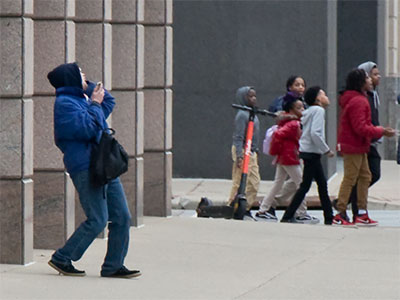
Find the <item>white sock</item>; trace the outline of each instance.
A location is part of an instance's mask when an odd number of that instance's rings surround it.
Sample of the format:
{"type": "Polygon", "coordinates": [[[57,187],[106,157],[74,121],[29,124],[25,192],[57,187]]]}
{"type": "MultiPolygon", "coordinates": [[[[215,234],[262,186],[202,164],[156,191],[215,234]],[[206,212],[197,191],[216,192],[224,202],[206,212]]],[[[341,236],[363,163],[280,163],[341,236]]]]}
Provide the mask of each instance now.
{"type": "Polygon", "coordinates": [[[366,214],[367,212],[367,211],[363,209],[359,209],[358,212],[359,215],[366,214]]]}

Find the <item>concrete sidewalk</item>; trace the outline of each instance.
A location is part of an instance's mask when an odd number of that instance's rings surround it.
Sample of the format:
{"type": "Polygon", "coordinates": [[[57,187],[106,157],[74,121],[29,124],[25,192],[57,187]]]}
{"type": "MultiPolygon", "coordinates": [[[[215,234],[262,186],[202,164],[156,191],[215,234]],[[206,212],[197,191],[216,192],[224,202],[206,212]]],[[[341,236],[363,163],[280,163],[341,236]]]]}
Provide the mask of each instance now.
{"type": "Polygon", "coordinates": [[[128,267],[141,269],[143,275],[135,279],[112,279],[99,277],[100,266],[106,252],[106,240],[96,239],[81,260],[75,264],[80,269],[85,269],[88,275],[82,278],[61,276],[46,264],[52,252],[48,250],[35,250],[35,263],[27,266],[0,265],[0,299],[9,299],[310,299],[400,299],[400,230],[393,228],[365,228],[361,229],[292,224],[251,222],[228,220],[174,217],[170,218],[155,218],[145,217],[145,227],[131,229],[130,249],[125,262],[128,267]]]}
{"type": "MultiPolygon", "coordinates": [[[[332,226],[242,221],[183,217],[190,211],[186,210],[178,217],[176,211],[173,218],[144,217],[144,227],[131,229],[131,238],[129,252],[125,262],[127,267],[140,269],[144,275],[136,279],[112,279],[99,277],[100,267],[106,252],[107,240],[96,239],[80,261],[75,264],[76,268],[86,270],[87,276],[82,278],[61,276],[47,265],[53,250],[34,250],[34,263],[27,266],[11,265],[0,265],[0,299],[177,299],[363,299],[400,299],[400,228],[380,226],[373,228],[344,228],[332,226]]],[[[175,179],[173,185],[176,205],[186,200],[186,206],[196,206],[202,195],[215,200],[225,200],[230,190],[230,181],[175,179]]],[[[370,209],[372,204],[381,209],[400,209],[399,173],[400,167],[391,162],[382,162],[382,178],[370,191],[370,209]]],[[[332,195],[337,191],[341,178],[340,174],[330,181],[329,186],[332,195]]],[[[266,193],[271,182],[262,182],[260,196],[266,193]]],[[[316,192],[314,187],[310,194],[316,192]]],[[[395,217],[398,211],[393,211],[395,217]]]]}
{"type": "MultiPolygon", "coordinates": [[[[228,200],[231,187],[231,180],[211,179],[180,179],[176,178],[172,180],[172,187],[173,197],[172,204],[174,209],[195,209],[200,201],[201,197],[205,196],[212,200],[214,204],[219,205],[225,204],[228,200]]],[[[369,189],[369,200],[368,204],[370,210],[377,209],[391,209],[400,210],[400,165],[397,165],[395,161],[382,161],[381,178],[378,182],[369,189]]],[[[328,190],[331,197],[337,197],[343,175],[342,166],[342,162],[338,160],[338,171],[328,182],[328,190]]],[[[316,206],[320,206],[316,183],[314,182],[306,198],[309,207],[316,206]]],[[[273,181],[261,181],[258,196],[260,201],[269,191],[272,185],[273,181]]]]}

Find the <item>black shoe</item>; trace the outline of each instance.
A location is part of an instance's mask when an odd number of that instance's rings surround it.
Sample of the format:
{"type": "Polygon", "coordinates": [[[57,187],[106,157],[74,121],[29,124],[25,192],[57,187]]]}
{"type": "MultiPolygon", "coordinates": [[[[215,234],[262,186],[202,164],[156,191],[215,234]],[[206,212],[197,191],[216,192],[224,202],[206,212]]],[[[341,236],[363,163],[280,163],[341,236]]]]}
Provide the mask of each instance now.
{"type": "Polygon", "coordinates": [[[141,272],[138,270],[130,270],[128,269],[124,266],[122,266],[119,270],[114,273],[110,274],[104,274],[102,270],[101,275],[101,277],[106,277],[123,278],[131,278],[141,276],[141,272]]]}
{"type": "Polygon", "coordinates": [[[66,265],[61,264],[56,262],[52,260],[51,259],[48,263],[50,266],[56,270],[61,274],[68,276],[84,276],[86,275],[85,271],[79,270],[76,269],[72,264],[66,265]]]}
{"type": "Polygon", "coordinates": [[[268,213],[274,216],[276,216],[275,210],[276,209],[271,206],[267,211],[268,213]]]}

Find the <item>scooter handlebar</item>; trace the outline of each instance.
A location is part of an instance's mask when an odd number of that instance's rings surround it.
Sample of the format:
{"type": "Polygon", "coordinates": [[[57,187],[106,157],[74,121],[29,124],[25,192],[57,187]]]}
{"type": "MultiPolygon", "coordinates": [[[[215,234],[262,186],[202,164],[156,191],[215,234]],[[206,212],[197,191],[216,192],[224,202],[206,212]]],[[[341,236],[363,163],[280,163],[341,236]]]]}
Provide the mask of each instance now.
{"type": "Polygon", "coordinates": [[[232,106],[233,108],[247,111],[253,112],[256,114],[267,115],[273,117],[277,117],[277,114],[264,109],[260,109],[256,107],[252,107],[236,104],[232,104],[232,106]]]}

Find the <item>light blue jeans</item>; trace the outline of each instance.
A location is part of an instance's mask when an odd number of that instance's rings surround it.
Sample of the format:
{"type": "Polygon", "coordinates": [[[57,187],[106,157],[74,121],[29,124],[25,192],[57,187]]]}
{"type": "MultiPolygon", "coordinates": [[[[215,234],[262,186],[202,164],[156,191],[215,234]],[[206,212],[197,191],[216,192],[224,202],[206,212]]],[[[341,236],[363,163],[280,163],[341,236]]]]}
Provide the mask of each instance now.
{"type": "Polygon", "coordinates": [[[87,218],[76,230],[63,247],[59,249],[53,254],[52,259],[56,262],[67,265],[74,261],[79,260],[92,242],[105,227],[109,220],[108,248],[102,268],[102,274],[111,274],[118,270],[123,266],[124,260],[128,250],[129,238],[129,233],[131,217],[122,185],[119,178],[102,187],[93,187],[90,182],[89,175],[89,171],[85,170],[78,173],[71,177],[75,187],[78,192],[81,204],[87,218]]]}

